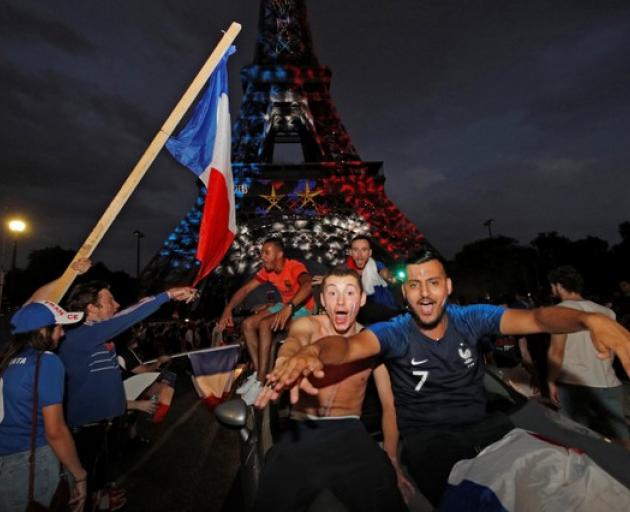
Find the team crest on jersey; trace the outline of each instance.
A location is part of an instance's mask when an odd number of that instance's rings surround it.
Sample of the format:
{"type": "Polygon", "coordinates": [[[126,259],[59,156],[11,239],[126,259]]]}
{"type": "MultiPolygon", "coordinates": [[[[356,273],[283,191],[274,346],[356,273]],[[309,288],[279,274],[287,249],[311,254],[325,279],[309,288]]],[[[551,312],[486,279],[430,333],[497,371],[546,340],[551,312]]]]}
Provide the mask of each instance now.
{"type": "Polygon", "coordinates": [[[458,354],[463,361],[465,365],[469,368],[473,367],[475,363],[474,361],[473,354],[472,350],[463,343],[459,343],[458,354]]]}

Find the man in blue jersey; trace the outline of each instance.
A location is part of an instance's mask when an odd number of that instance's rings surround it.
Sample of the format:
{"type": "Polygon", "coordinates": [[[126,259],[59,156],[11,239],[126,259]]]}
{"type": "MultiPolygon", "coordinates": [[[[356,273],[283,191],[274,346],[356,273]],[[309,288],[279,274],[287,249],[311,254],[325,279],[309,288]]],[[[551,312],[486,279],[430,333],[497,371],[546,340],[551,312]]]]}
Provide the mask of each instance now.
{"type": "Polygon", "coordinates": [[[85,321],[76,328],[68,329],[59,349],[59,355],[66,369],[66,413],[69,426],[73,429],[73,434],[82,463],[88,471],[88,492],[101,491],[95,498],[97,509],[106,506],[111,508],[122,501],[121,497],[112,491],[102,489],[109,478],[107,466],[107,432],[112,420],[123,415],[126,409],[126,400],[119,366],[113,340],[117,336],[153,313],[169,300],[190,301],[196,297],[197,290],[191,287],[172,288],[155,296],[149,297],[118,313],[119,305],[115,300],[106,282],[93,281],[76,285],[70,294],[67,303],[78,310],[85,312],[85,321]]]}
{"type": "MultiPolygon", "coordinates": [[[[598,351],[604,355],[610,348],[620,357],[626,369],[630,372],[630,332],[604,315],[554,307],[531,310],[518,310],[489,305],[457,306],[446,303],[453,287],[441,258],[427,249],[413,262],[407,265],[407,279],[402,288],[409,311],[388,321],[376,324],[349,338],[333,336],[320,339],[281,364],[270,375],[266,399],[273,399],[283,390],[296,384],[313,395],[316,391],[305,378],[313,373],[315,377],[323,376],[322,367],[327,364],[343,364],[379,354],[384,359],[390,373],[396,408],[397,420],[403,443],[403,457],[413,478],[424,495],[434,504],[438,503],[444,491],[451,468],[459,460],[473,457],[486,446],[497,440],[511,429],[512,425],[506,416],[487,414],[483,383],[483,363],[478,350],[478,342],[485,335],[571,332],[588,329],[598,351]]],[[[266,401],[259,398],[258,405],[263,407],[266,401]]]]}

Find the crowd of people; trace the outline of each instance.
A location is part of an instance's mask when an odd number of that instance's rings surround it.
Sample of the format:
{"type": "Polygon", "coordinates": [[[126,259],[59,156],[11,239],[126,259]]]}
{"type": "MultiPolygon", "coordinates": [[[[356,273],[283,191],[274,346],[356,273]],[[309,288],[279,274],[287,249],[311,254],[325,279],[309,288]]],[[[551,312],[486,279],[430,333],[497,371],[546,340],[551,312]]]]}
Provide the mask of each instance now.
{"type": "MultiPolygon", "coordinates": [[[[630,333],[614,319],[613,314],[576,295],[562,295],[561,289],[572,289],[564,278],[566,274],[576,274],[574,269],[561,268],[550,274],[550,286],[561,302],[558,306],[533,308],[483,304],[462,306],[448,302],[453,286],[444,262],[436,252],[427,250],[406,266],[406,277],[402,287],[406,310],[388,320],[369,324],[362,330],[309,330],[302,321],[292,322],[288,333],[291,349],[282,348],[272,371],[255,399],[255,406],[262,408],[289,388],[298,412],[303,406],[304,392],[315,394],[315,404],[297,426],[288,441],[282,440],[270,450],[262,476],[257,510],[293,510],[303,508],[331,478],[344,488],[360,488],[371,505],[361,504],[339,490],[336,494],[351,510],[379,510],[378,501],[392,488],[392,480],[375,485],[362,485],[352,481],[352,472],[343,469],[341,474],[330,468],[344,467],[348,449],[356,460],[362,460],[367,451],[340,441],[330,452],[312,440],[328,435],[329,425],[342,426],[336,413],[336,393],[349,386],[359,401],[366,382],[356,385],[356,363],[385,363],[395,404],[394,429],[383,428],[384,443],[394,474],[400,474],[396,457],[400,451],[412,480],[425,497],[436,507],[444,495],[450,470],[459,460],[471,458],[515,428],[508,416],[501,413],[488,414],[483,384],[485,352],[489,350],[484,340],[509,336],[520,340],[526,366],[533,367],[525,336],[552,333],[547,379],[552,399],[563,413],[578,421],[587,422],[586,409],[599,419],[604,415],[609,428],[602,432],[626,447],[629,435],[621,403],[621,383],[612,377],[613,350],[626,370],[630,370],[630,333]],[[571,384],[562,381],[562,375],[571,374],[571,362],[589,366],[591,375],[571,384]],[[576,386],[571,395],[584,397],[585,407],[579,408],[566,402],[569,390],[559,397],[556,389],[576,386]],[[303,460],[319,461],[323,453],[327,462],[310,466],[308,479],[300,478],[306,469],[303,460]],[[557,346],[573,344],[563,359],[558,357],[557,346]],[[277,480],[291,483],[280,497],[277,480]],[[290,459],[288,451],[303,454],[299,459],[290,459]],[[609,378],[597,381],[597,372],[609,378]],[[556,371],[558,365],[565,370],[560,376],[556,371]]],[[[326,304],[327,286],[337,286],[324,279],[321,300],[329,320],[334,327],[337,313],[326,304]]],[[[401,494],[408,499],[409,487],[403,476],[397,479],[401,494]]],[[[349,307],[355,315],[357,303],[348,302],[349,307]]],[[[347,301],[338,294],[340,306],[347,301]]],[[[389,499],[395,509],[396,500],[389,499]]],[[[387,471],[378,471],[383,478],[387,471]]]]}
{"type": "MultiPolygon", "coordinates": [[[[373,259],[370,238],[360,235],[349,242],[347,262],[322,276],[311,276],[303,262],[286,257],[281,239],[269,238],[261,246],[261,269],[231,296],[217,324],[219,330],[235,326],[234,309],[262,283],[272,283],[281,301],[256,306],[240,325],[250,360],[250,374],[236,391],[247,404],[262,408],[289,389],[292,403],[290,427],[269,452],[261,476],[255,510],[294,510],[304,508],[325,487],[351,510],[404,510],[416,487],[436,507],[442,498],[450,470],[459,459],[470,458],[514,428],[509,418],[501,413],[487,414],[482,380],[486,362],[509,368],[520,367],[532,377],[531,395],[543,391],[561,412],[630,448],[628,427],[623,414],[622,387],[612,365],[614,355],[630,371],[630,333],[621,325],[629,319],[630,283],[622,279],[615,312],[584,298],[582,279],[574,268],[562,267],[549,274],[550,289],[560,302],[557,306],[536,308],[526,300],[462,306],[450,301],[453,286],[443,259],[429,248],[408,264],[401,284],[383,264],[373,259]],[[383,450],[371,438],[360,419],[368,379],[374,378],[382,408],[383,450]],[[550,332],[547,346],[538,336],[550,332]]],[[[115,510],[125,505],[125,490],[114,486],[110,468],[109,432],[116,420],[135,410],[157,415],[160,406],[149,400],[126,400],[122,377],[161,369],[170,354],[210,345],[213,334],[206,320],[140,323],[169,301],[193,301],[198,291],[191,287],[172,288],[121,311],[107,283],[94,281],[75,285],[63,308],[46,299],[55,282],[42,286],[11,319],[12,338],[0,351],[0,468],[0,509],[22,511],[30,500],[48,504],[61,478],[71,483],[73,510],[115,510]],[[136,352],[144,346],[158,355],[154,363],[145,364],[136,352]],[[116,347],[112,341],[135,326],[131,336],[116,347]]],[[[89,261],[79,260],[74,269],[81,274],[89,268],[89,261]]]]}
{"type": "MultiPolygon", "coordinates": [[[[93,281],[76,285],[70,293],[67,302],[70,313],[46,299],[55,282],[42,286],[11,319],[12,338],[0,354],[0,374],[2,385],[2,414],[0,422],[0,462],[2,469],[0,484],[0,508],[4,511],[22,511],[33,500],[47,507],[59,482],[67,478],[72,485],[72,510],[117,510],[126,504],[125,490],[115,487],[110,472],[108,440],[113,423],[131,408],[150,412],[154,406],[146,401],[127,401],[113,339],[156,311],[168,301],[190,301],[196,298],[197,290],[191,287],[172,288],[158,295],[146,298],[121,312],[106,282],[93,281]],[[65,334],[62,325],[68,325],[65,334]]],[[[75,262],[75,270],[80,273],[86,272],[91,264],[87,259],[75,262]]]]}

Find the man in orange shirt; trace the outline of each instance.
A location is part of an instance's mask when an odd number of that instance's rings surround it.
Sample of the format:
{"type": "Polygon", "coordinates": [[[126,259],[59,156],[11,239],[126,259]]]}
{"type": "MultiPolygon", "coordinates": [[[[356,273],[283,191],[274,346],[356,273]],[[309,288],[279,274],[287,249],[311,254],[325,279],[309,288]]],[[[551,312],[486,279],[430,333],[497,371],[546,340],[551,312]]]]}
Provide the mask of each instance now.
{"type": "Polygon", "coordinates": [[[246,402],[253,403],[259,392],[268,370],[273,332],[285,329],[290,319],[308,315],[313,311],[314,303],[312,296],[311,277],[303,263],[284,257],[284,248],[280,239],[270,238],[263,243],[261,253],[262,267],[253,278],[236,291],[226,306],[219,321],[219,328],[234,326],[232,315],[233,309],[244,300],[247,295],[263,283],[268,282],[275,286],[281,296],[282,302],[271,306],[266,306],[243,321],[242,328],[247,347],[256,372],[237,390],[246,402]]]}

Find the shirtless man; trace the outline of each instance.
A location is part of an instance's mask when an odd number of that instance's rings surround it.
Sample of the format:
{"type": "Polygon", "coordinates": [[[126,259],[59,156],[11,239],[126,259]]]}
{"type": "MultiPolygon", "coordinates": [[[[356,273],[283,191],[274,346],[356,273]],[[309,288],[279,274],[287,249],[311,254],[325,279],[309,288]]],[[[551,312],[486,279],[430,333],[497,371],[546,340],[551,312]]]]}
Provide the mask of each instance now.
{"type": "MultiPolygon", "coordinates": [[[[412,487],[394,468],[398,468],[395,451],[386,455],[369,435],[359,419],[367,382],[375,361],[371,359],[355,364],[353,369],[339,367],[339,374],[352,374],[343,380],[328,372],[323,382],[318,382],[319,392],[317,396],[302,394],[293,407],[291,428],[269,451],[261,477],[254,510],[288,511],[305,509],[321,490],[328,489],[351,511],[407,510],[397,487],[397,475],[406,492],[412,487]]],[[[327,314],[297,319],[292,325],[287,338],[279,353],[276,364],[280,364],[304,347],[323,337],[333,335],[350,336],[359,332],[362,328],[356,321],[357,313],[366,300],[358,274],[351,269],[337,268],[323,278],[321,300],[327,314]]],[[[397,445],[398,435],[389,378],[384,366],[380,365],[373,373],[383,408],[383,428],[386,449],[397,445]]]]}

